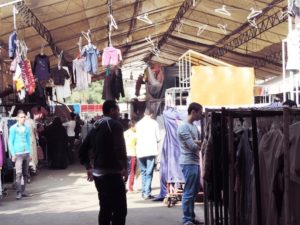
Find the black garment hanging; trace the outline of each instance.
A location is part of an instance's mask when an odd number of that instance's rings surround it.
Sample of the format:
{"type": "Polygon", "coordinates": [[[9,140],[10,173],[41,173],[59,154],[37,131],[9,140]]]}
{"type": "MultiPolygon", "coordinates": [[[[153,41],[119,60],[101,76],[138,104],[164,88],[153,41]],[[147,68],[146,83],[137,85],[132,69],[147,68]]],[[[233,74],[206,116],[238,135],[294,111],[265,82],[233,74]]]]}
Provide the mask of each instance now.
{"type": "Polygon", "coordinates": [[[51,78],[52,78],[55,85],[64,85],[65,83],[65,79],[69,79],[70,77],[69,73],[63,68],[60,68],[60,69],[56,67],[56,68],[51,69],[51,78]]]}
{"type": "Polygon", "coordinates": [[[49,57],[45,55],[37,54],[34,61],[33,71],[32,69],[34,75],[40,80],[48,80],[50,75],[50,64],[49,57]]]}
{"type": "Polygon", "coordinates": [[[115,72],[113,76],[113,85],[112,83],[113,94],[116,99],[119,100],[120,96],[125,97],[123,82],[122,76],[122,72],[120,68],[118,68],[115,72]]]}

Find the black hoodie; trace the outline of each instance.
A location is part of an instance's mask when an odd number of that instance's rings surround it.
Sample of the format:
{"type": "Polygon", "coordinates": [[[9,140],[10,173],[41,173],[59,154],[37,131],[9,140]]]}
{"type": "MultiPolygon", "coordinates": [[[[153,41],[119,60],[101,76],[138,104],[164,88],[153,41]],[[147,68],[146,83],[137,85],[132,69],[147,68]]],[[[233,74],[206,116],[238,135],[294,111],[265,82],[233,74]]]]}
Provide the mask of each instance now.
{"type": "Polygon", "coordinates": [[[112,119],[108,117],[105,117],[97,121],[96,121],[93,128],[87,136],[80,148],[79,153],[79,157],[81,164],[85,165],[87,169],[92,168],[89,152],[91,149],[93,153],[94,163],[94,170],[103,171],[116,172],[120,172],[127,169],[127,158],[126,147],[124,138],[123,133],[124,131],[121,123],[116,120],[112,119]]]}

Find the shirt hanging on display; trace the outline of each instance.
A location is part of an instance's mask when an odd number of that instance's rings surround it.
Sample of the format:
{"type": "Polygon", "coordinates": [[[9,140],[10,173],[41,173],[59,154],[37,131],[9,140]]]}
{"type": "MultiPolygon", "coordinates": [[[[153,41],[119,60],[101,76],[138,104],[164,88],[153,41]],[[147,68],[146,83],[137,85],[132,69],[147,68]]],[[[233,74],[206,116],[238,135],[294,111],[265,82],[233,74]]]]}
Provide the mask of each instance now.
{"type": "Polygon", "coordinates": [[[51,69],[51,78],[53,79],[54,85],[63,85],[65,84],[65,80],[70,78],[70,76],[66,69],[56,67],[56,68],[51,69]]]}
{"type": "Polygon", "coordinates": [[[86,90],[91,82],[91,75],[85,71],[85,58],[79,58],[74,60],[73,61],[73,73],[75,77],[76,85],[76,90],[86,90]]]}
{"type": "Polygon", "coordinates": [[[98,58],[100,55],[100,53],[95,45],[85,45],[81,52],[81,56],[84,56],[85,58],[85,72],[96,75],[98,74],[98,58]]]}
{"type": "Polygon", "coordinates": [[[17,34],[15,30],[9,37],[8,46],[8,51],[10,60],[11,59],[15,58],[16,48],[16,46],[17,34]]]}
{"type": "Polygon", "coordinates": [[[48,80],[50,76],[50,62],[48,56],[39,54],[35,57],[33,69],[33,73],[38,79],[39,80],[48,80]]]}
{"type": "MultiPolygon", "coordinates": [[[[53,88],[54,96],[54,100],[58,101],[59,102],[64,102],[65,98],[67,98],[71,96],[71,89],[70,87],[71,83],[71,79],[69,78],[70,79],[65,79],[65,81],[64,85],[58,85],[54,87],[53,88]]],[[[62,69],[66,70],[66,71],[69,75],[69,72],[68,67],[62,67],[62,69]]]]}
{"type": "Polygon", "coordinates": [[[113,47],[106,47],[105,49],[104,47],[102,58],[102,65],[105,66],[114,65],[114,66],[119,64],[120,60],[121,62],[122,60],[121,50],[113,47]]]}

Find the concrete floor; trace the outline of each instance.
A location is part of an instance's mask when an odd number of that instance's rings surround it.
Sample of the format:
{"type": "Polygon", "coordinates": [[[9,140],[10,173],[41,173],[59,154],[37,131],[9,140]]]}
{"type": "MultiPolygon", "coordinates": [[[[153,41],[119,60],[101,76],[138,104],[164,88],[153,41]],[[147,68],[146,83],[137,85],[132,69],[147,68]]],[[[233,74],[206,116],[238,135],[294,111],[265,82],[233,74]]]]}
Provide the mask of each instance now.
{"type": "MultiPolygon", "coordinates": [[[[15,200],[15,193],[10,184],[6,185],[9,189],[8,196],[0,201],[0,224],[3,225],[97,225],[98,203],[96,190],[93,183],[87,182],[85,172],[82,167],[78,165],[74,165],[65,170],[50,170],[44,169],[40,171],[39,175],[34,177],[32,182],[27,189],[33,196],[29,198],[24,198],[19,201],[15,200]]],[[[155,202],[148,200],[142,200],[139,193],[127,194],[128,206],[128,213],[126,225],[141,225],[146,224],[153,225],[180,225],[182,214],[180,202],[173,207],[169,208],[161,202],[155,202]]],[[[153,194],[159,194],[159,184],[158,173],[155,173],[153,184],[153,194]]],[[[203,204],[198,204],[195,206],[197,218],[203,221],[203,204]]],[[[140,180],[136,180],[138,190],[140,187],[140,180]]]]}

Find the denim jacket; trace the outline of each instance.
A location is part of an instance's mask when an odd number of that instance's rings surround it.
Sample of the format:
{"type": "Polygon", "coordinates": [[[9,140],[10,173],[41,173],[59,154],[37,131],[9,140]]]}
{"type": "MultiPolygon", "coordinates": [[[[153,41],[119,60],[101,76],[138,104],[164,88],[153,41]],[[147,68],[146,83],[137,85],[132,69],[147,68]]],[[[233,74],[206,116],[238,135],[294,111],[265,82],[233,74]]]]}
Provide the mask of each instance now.
{"type": "Polygon", "coordinates": [[[96,75],[98,74],[98,57],[100,54],[97,48],[93,45],[89,47],[87,44],[82,50],[81,55],[82,57],[83,55],[86,59],[85,64],[85,72],[96,75]]]}
{"type": "Polygon", "coordinates": [[[31,153],[30,138],[30,128],[25,125],[24,124],[25,129],[24,132],[22,132],[21,127],[18,122],[9,129],[9,138],[8,142],[9,146],[9,150],[12,156],[14,156],[17,154],[31,153]]]}

